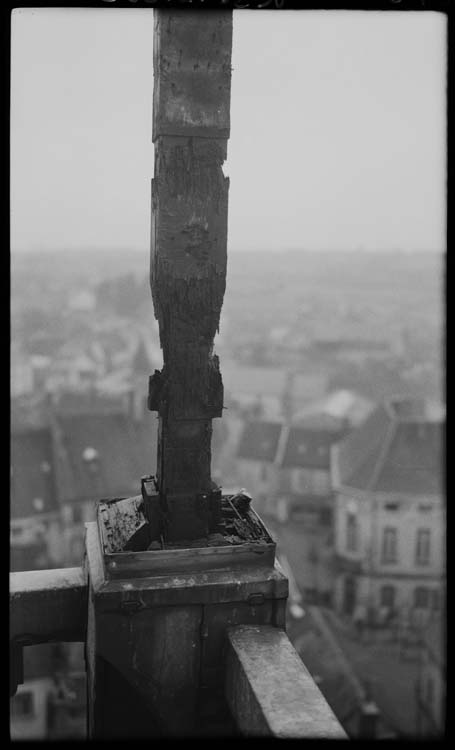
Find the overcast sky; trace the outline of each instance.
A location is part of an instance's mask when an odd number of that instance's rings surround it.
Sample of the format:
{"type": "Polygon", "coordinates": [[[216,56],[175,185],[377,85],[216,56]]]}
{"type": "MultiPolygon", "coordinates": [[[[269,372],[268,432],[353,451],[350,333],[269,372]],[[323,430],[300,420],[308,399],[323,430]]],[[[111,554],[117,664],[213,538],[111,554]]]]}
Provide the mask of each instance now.
{"type": "MultiPolygon", "coordinates": [[[[446,111],[446,16],[432,12],[264,11],[234,11],[231,134],[224,173],[230,176],[228,250],[335,249],[372,248],[445,251],[446,111]]],[[[152,67],[153,9],[15,9],[12,16],[11,165],[12,251],[90,248],[148,249],[150,229],[150,180],[153,175],[152,112],[153,71],[152,67]]]]}

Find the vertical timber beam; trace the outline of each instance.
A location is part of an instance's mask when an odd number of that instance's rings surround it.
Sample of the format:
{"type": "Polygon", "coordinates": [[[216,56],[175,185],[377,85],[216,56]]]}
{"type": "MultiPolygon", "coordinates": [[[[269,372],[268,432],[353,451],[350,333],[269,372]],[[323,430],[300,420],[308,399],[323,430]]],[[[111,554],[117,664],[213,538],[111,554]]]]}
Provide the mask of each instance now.
{"type": "Polygon", "coordinates": [[[222,166],[227,154],[227,140],[229,136],[232,32],[232,11],[206,11],[166,10],[155,10],[154,54],[153,137],[155,148],[155,174],[152,184],[152,211],[150,281],[155,313],[159,326],[164,367],[150,379],[149,408],[159,413],[157,476],[158,490],[165,520],[164,536],[169,541],[201,538],[209,533],[215,512],[211,505],[211,449],[212,419],[222,416],[223,388],[218,359],[213,350],[214,337],[218,329],[226,281],[227,244],[228,178],[224,176],[222,166]]]}

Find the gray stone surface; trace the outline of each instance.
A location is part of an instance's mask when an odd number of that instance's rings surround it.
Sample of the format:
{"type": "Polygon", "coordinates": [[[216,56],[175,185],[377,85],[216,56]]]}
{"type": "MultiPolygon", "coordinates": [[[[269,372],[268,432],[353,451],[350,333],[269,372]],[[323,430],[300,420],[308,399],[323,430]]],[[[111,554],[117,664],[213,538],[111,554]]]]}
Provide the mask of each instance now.
{"type": "Polygon", "coordinates": [[[241,733],[251,736],[270,736],[284,738],[317,738],[346,739],[345,733],[284,631],[268,626],[249,626],[241,625],[228,630],[228,644],[226,683],[226,698],[241,733]]]}

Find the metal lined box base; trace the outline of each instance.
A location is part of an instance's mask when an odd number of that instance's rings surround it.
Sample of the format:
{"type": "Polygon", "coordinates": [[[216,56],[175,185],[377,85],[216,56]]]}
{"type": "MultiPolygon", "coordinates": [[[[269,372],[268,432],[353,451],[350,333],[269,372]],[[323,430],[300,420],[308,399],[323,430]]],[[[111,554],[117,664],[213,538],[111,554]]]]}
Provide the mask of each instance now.
{"type": "MultiPolygon", "coordinates": [[[[230,570],[244,568],[274,568],[276,544],[262,521],[250,506],[240,519],[233,518],[240,534],[244,529],[246,540],[242,542],[239,536],[226,533],[226,525],[221,522],[219,531],[204,539],[184,543],[154,543],[154,547],[162,547],[137,551],[125,550],[132,535],[136,534],[146,527],[146,520],[142,508],[142,496],[138,496],[131,498],[100,502],[97,511],[97,524],[103,558],[104,572],[106,580],[113,579],[144,577],[156,577],[167,575],[215,570],[230,570]]],[[[223,496],[223,504],[228,511],[229,496],[223,496]]]]}

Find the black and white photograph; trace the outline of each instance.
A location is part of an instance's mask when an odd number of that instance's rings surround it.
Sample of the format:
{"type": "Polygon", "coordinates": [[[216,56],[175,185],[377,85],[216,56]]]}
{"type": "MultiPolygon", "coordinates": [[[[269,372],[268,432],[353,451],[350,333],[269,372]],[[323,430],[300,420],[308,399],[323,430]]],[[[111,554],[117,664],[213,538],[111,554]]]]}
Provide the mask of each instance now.
{"type": "Polygon", "coordinates": [[[225,738],[442,740],[446,731],[446,602],[445,371],[448,143],[448,3],[392,1],[378,5],[299,8],[284,0],[179,0],[120,3],[108,1],[80,7],[13,7],[10,14],[10,436],[9,731],[12,742],[225,738]]]}

